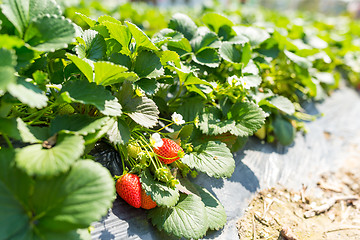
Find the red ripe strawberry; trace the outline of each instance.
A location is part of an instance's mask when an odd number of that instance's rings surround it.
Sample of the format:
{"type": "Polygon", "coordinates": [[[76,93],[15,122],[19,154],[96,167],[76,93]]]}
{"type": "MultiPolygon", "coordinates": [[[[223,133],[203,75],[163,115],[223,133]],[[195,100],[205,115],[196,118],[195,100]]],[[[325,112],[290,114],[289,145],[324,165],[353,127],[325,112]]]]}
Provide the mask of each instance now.
{"type": "Polygon", "coordinates": [[[159,160],[165,164],[169,164],[179,159],[184,153],[183,149],[174,141],[170,139],[164,138],[163,139],[163,144],[161,147],[155,148],[153,149],[156,154],[158,155],[159,160]]]}
{"type": "Polygon", "coordinates": [[[116,183],[116,188],[117,192],[121,198],[125,200],[127,203],[136,208],[140,208],[141,206],[141,186],[140,179],[137,175],[129,173],[126,173],[119,178],[116,183]]]}
{"type": "Polygon", "coordinates": [[[147,195],[144,189],[142,189],[141,194],[141,207],[145,209],[151,209],[156,207],[157,205],[155,201],[153,201],[150,195],[147,195]]]}

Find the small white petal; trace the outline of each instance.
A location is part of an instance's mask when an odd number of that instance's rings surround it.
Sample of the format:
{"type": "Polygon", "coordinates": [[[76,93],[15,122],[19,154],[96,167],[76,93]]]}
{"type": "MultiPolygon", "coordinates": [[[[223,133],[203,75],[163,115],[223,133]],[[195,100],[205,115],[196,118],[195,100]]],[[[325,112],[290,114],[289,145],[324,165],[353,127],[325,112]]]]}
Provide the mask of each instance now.
{"type": "Polygon", "coordinates": [[[162,146],[163,144],[163,139],[162,141],[161,137],[159,133],[154,133],[150,138],[150,143],[154,148],[158,148],[162,146]]]}
{"type": "Polygon", "coordinates": [[[174,112],[171,117],[172,117],[173,122],[177,125],[180,125],[185,123],[184,119],[183,121],[183,117],[182,115],[175,112],[174,112]]]}

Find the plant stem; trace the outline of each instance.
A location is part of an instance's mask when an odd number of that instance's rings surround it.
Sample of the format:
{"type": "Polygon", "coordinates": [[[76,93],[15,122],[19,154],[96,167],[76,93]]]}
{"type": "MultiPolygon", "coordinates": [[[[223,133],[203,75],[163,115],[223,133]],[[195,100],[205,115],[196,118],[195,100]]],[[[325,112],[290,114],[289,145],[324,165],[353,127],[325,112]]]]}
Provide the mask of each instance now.
{"type": "Polygon", "coordinates": [[[157,132],[159,132],[164,129],[172,125],[173,124],[175,124],[173,122],[157,130],[157,132]]]}
{"type": "Polygon", "coordinates": [[[180,83],[179,90],[174,98],[173,98],[168,101],[168,105],[170,105],[178,98],[179,98],[180,95],[182,91],[184,85],[180,83]]]}
{"type": "Polygon", "coordinates": [[[10,149],[13,149],[14,148],[13,145],[10,140],[6,134],[2,135],[5,140],[7,143],[10,149]]]}

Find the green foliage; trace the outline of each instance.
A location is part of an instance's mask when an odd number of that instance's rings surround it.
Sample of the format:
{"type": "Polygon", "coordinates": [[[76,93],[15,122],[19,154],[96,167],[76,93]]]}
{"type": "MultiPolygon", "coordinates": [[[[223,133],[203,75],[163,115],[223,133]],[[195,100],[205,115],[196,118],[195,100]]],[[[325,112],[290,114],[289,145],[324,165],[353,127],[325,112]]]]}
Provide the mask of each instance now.
{"type": "Polygon", "coordinates": [[[0,166],[1,164],[0,176],[1,212],[3,213],[0,218],[1,225],[0,230],[4,237],[11,238],[30,237],[38,239],[49,236],[55,235],[60,238],[64,237],[68,239],[79,239],[79,235],[75,232],[77,228],[85,228],[93,221],[98,220],[110,206],[114,196],[114,188],[111,177],[107,170],[90,160],[82,160],[73,164],[70,170],[58,176],[54,176],[50,179],[32,178],[17,168],[14,163],[15,153],[7,148],[0,150],[0,166]]]}
{"type": "Polygon", "coordinates": [[[120,116],[122,113],[121,108],[122,108],[118,101],[116,97],[115,97],[107,90],[102,86],[94,84],[96,83],[91,83],[84,81],[76,80],[78,81],[70,81],[65,84],[61,91],[61,95],[62,101],[70,103],[73,102],[78,102],[84,104],[90,104],[95,106],[99,111],[105,115],[114,116],[120,116]],[[80,88],[83,91],[79,91],[80,88]]]}
{"type": "MultiPolygon", "coordinates": [[[[0,64],[0,213],[0,235],[5,238],[80,239],[89,238],[87,227],[106,213],[114,198],[114,183],[107,170],[91,160],[85,160],[97,141],[107,142],[119,153],[124,171],[140,175],[143,190],[159,205],[148,212],[152,223],[159,229],[181,238],[202,238],[208,230],[222,229],[226,221],[225,210],[219,201],[208,190],[193,185],[186,179],[188,175],[196,176],[197,170],[215,178],[231,177],[235,167],[232,152],[244,146],[246,140],[255,133],[270,142],[275,140],[282,145],[291,145],[298,131],[303,130],[303,122],[311,119],[301,107],[303,102],[322,100],[338,87],[341,76],[356,87],[360,82],[358,31],[356,23],[349,21],[346,26],[314,16],[304,15],[296,16],[303,21],[293,22],[294,16],[289,17],[268,11],[229,10],[218,13],[221,9],[208,8],[204,11],[183,13],[161,12],[145,5],[124,4],[112,10],[84,1],[78,6],[66,6],[64,11],[75,23],[63,17],[59,6],[52,0],[5,0],[1,4],[0,64]],[[163,164],[153,150],[160,137],[176,140],[181,146],[180,159],[168,165],[163,164]]],[[[121,168],[115,160],[110,165],[121,168]]]]}
{"type": "Polygon", "coordinates": [[[147,194],[151,196],[152,199],[156,202],[158,206],[171,207],[176,205],[179,199],[180,195],[178,191],[178,190],[170,188],[171,187],[166,186],[166,184],[155,180],[149,170],[147,170],[142,172],[141,177],[142,188],[146,191],[147,194]]]}
{"type": "Polygon", "coordinates": [[[217,177],[215,178],[226,177],[230,177],[234,171],[235,167],[235,162],[231,153],[224,143],[216,142],[209,141],[209,142],[194,147],[193,151],[184,157],[183,162],[190,167],[207,174],[211,177],[217,177]]]}
{"type": "Polygon", "coordinates": [[[176,206],[170,207],[161,207],[153,209],[149,211],[149,217],[154,225],[158,227],[160,231],[161,229],[168,233],[172,234],[178,237],[193,238],[199,239],[205,235],[207,228],[207,218],[205,206],[199,197],[195,195],[189,195],[181,194],[180,199],[176,206]]]}

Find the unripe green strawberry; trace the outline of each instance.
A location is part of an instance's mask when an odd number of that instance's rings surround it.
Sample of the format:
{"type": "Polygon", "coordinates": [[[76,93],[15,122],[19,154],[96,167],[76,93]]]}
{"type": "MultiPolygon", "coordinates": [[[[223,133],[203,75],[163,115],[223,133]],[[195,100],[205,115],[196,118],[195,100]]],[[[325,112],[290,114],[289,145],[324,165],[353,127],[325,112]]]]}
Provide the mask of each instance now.
{"type": "Polygon", "coordinates": [[[173,178],[173,177],[170,170],[167,166],[164,166],[164,167],[156,169],[155,172],[155,176],[158,180],[166,183],[168,181],[173,178]]]}
{"type": "Polygon", "coordinates": [[[129,156],[133,158],[137,158],[137,157],[141,151],[141,149],[138,145],[134,144],[128,144],[127,148],[128,154],[129,156]]]}
{"type": "Polygon", "coordinates": [[[155,201],[154,202],[149,194],[148,196],[143,188],[141,191],[141,207],[145,209],[151,209],[156,207],[157,205],[155,201]]]}
{"type": "Polygon", "coordinates": [[[169,164],[179,159],[184,156],[184,152],[182,148],[174,141],[170,139],[164,138],[162,139],[164,144],[160,147],[156,148],[153,149],[157,156],[158,156],[159,160],[165,164],[169,164]]]}
{"type": "Polygon", "coordinates": [[[74,108],[69,104],[65,104],[63,105],[59,108],[58,113],[60,115],[73,114],[74,112],[74,108]]]}
{"type": "Polygon", "coordinates": [[[116,183],[116,188],[117,192],[121,198],[125,200],[127,203],[136,208],[140,208],[141,206],[141,190],[142,190],[141,186],[140,179],[137,175],[129,173],[126,173],[119,178],[116,183]]]}
{"type": "Polygon", "coordinates": [[[262,140],[265,139],[266,135],[266,129],[264,124],[263,126],[254,133],[255,136],[262,140]]]}

